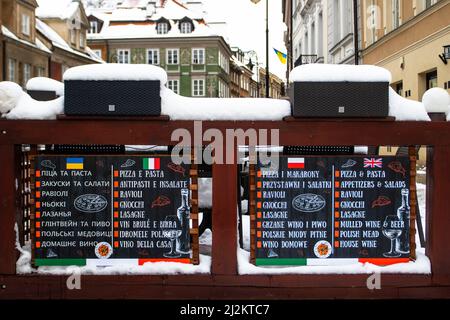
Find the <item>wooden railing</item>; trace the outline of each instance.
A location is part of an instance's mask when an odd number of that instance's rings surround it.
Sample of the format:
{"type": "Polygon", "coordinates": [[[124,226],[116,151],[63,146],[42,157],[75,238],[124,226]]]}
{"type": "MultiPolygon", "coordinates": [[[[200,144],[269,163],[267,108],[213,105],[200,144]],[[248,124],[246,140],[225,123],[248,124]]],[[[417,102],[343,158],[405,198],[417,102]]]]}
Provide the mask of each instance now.
{"type": "Polygon", "coordinates": [[[223,132],[227,129],[279,129],[280,145],[429,145],[427,169],[427,193],[426,254],[431,259],[432,275],[408,274],[382,274],[382,290],[369,290],[366,286],[367,275],[237,275],[237,220],[236,213],[237,191],[236,164],[213,165],[213,223],[212,266],[210,275],[140,276],[83,276],[82,290],[68,290],[63,276],[16,275],[16,261],[18,253],[15,247],[16,236],[14,226],[23,209],[20,190],[16,189],[21,170],[22,144],[98,144],[171,145],[171,134],[175,129],[184,128],[194,134],[194,121],[151,121],[143,120],[106,120],[0,121],[0,299],[27,298],[174,298],[271,299],[328,298],[415,298],[450,297],[450,253],[448,247],[450,238],[450,123],[442,122],[338,121],[262,121],[258,122],[242,121],[233,122],[229,121],[202,122],[203,129],[216,128],[223,132]]]}

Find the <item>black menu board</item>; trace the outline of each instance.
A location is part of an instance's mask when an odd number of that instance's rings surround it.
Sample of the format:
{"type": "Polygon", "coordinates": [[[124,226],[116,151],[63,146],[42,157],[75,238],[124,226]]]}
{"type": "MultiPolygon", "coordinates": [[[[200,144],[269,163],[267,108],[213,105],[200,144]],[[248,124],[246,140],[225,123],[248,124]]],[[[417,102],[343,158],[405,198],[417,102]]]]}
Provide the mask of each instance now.
{"type": "Polygon", "coordinates": [[[279,156],[279,166],[275,168],[258,164],[256,168],[256,202],[255,261],[256,265],[319,265],[348,263],[366,261],[376,261],[388,264],[393,261],[408,261],[410,254],[409,245],[410,207],[409,200],[410,178],[410,161],[408,157],[327,156],[315,157],[295,157],[279,156]]]}
{"type": "Polygon", "coordinates": [[[35,176],[34,253],[34,265],[84,265],[101,261],[108,261],[122,263],[128,262],[141,264],[148,261],[174,261],[190,263],[190,221],[189,190],[190,184],[189,165],[175,165],[169,156],[152,157],[146,156],[55,156],[39,156],[35,158],[35,176]]]}

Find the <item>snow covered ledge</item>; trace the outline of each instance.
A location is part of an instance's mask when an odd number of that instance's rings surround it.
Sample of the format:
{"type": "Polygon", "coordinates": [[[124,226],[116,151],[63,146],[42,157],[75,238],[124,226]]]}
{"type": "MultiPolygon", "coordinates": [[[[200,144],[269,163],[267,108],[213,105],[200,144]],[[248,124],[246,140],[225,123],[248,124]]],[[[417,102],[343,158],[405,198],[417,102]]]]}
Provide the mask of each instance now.
{"type": "MultiPolygon", "coordinates": [[[[233,121],[237,120],[250,121],[281,121],[285,117],[291,115],[291,107],[289,101],[278,99],[252,98],[193,98],[181,96],[166,88],[167,74],[165,70],[156,66],[132,64],[96,64],[76,67],[67,70],[64,75],[64,80],[159,80],[161,84],[162,115],[167,115],[173,120],[200,120],[211,121],[220,120],[233,121]]],[[[380,67],[363,65],[359,66],[314,64],[296,67],[291,74],[291,81],[384,81],[389,82],[391,78],[389,71],[380,67]]],[[[57,115],[63,112],[63,97],[57,100],[45,102],[39,102],[34,100],[25,93],[16,97],[14,105],[3,111],[3,117],[10,119],[56,119],[57,115]]],[[[397,121],[430,121],[423,103],[403,98],[397,94],[394,90],[390,89],[389,98],[389,115],[395,117],[397,121]]],[[[11,104],[10,98],[0,99],[0,113],[4,104],[11,104]]],[[[6,96],[11,87],[0,86],[6,96]]],[[[38,80],[41,84],[44,79],[38,80]]]]}
{"type": "Polygon", "coordinates": [[[282,267],[278,266],[274,267],[259,267],[254,265],[249,262],[250,258],[250,254],[248,251],[238,248],[238,271],[240,275],[253,275],[260,274],[273,275],[296,274],[361,274],[384,273],[418,274],[431,274],[431,264],[429,258],[420,250],[416,251],[417,258],[415,262],[402,263],[386,266],[378,266],[368,263],[360,263],[348,265],[318,266],[304,266],[282,267]]]}

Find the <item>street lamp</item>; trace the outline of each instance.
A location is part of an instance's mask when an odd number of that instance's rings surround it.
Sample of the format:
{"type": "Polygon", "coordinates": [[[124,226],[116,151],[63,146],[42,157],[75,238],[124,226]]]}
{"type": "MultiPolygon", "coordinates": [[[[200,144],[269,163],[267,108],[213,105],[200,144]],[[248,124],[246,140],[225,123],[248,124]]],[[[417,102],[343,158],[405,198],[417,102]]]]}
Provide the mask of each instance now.
{"type": "MultiPolygon", "coordinates": [[[[269,67],[269,36],[268,17],[268,0],[266,0],[266,71],[265,78],[266,98],[270,97],[270,86],[269,67]]],[[[257,4],[262,0],[250,0],[253,4],[257,4]]]]}
{"type": "Polygon", "coordinates": [[[450,60],[450,45],[444,45],[443,47],[444,51],[443,53],[439,55],[439,57],[443,62],[445,64],[449,63],[446,61],[449,60],[450,60]]]}
{"type": "Polygon", "coordinates": [[[246,51],[243,53],[247,54],[249,58],[249,63],[248,61],[247,66],[253,73],[253,69],[256,65],[256,72],[257,92],[257,97],[260,97],[260,81],[259,66],[263,63],[259,63],[257,52],[253,50],[249,50],[251,51],[246,51]],[[254,57],[256,61],[256,64],[253,63],[252,58],[253,57],[254,57]]]}

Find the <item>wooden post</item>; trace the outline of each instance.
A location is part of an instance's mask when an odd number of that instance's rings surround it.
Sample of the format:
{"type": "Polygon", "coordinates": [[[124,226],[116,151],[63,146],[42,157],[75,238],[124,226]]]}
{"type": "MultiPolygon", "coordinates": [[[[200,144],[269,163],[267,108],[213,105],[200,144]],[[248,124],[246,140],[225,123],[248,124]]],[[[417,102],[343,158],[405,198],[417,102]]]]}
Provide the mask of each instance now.
{"type": "Polygon", "coordinates": [[[16,237],[14,228],[16,212],[16,197],[15,180],[16,164],[15,149],[14,145],[2,145],[0,147],[0,167],[2,171],[2,174],[0,186],[0,233],[2,237],[0,244],[0,274],[15,274],[16,270],[16,256],[15,241],[16,237]]]}
{"type": "Polygon", "coordinates": [[[434,146],[432,150],[428,155],[432,157],[427,160],[427,164],[432,163],[431,168],[427,167],[427,231],[427,254],[432,262],[431,266],[432,268],[433,278],[446,277],[450,277],[450,255],[446,254],[446,247],[450,240],[450,198],[449,194],[450,190],[450,171],[448,168],[448,162],[450,158],[450,146],[434,146]]]}
{"type": "Polygon", "coordinates": [[[198,166],[195,162],[195,152],[193,152],[191,159],[192,160],[191,165],[190,173],[191,183],[191,209],[190,216],[191,214],[192,227],[190,232],[191,238],[192,257],[191,260],[192,264],[197,265],[200,263],[199,258],[199,228],[198,221],[199,209],[198,205],[199,203],[198,170],[198,166]]]}
{"type": "Polygon", "coordinates": [[[249,170],[249,204],[250,226],[250,263],[255,264],[256,260],[256,201],[256,196],[255,198],[256,192],[256,168],[255,162],[250,161],[249,170]]]}
{"type": "Polygon", "coordinates": [[[416,175],[416,150],[415,146],[408,146],[408,152],[410,160],[410,196],[409,200],[410,204],[410,228],[409,232],[410,236],[410,256],[412,260],[416,260],[416,244],[415,240],[416,228],[416,222],[417,204],[418,206],[417,198],[416,175]]]}
{"type": "Polygon", "coordinates": [[[237,167],[236,163],[232,164],[213,164],[213,212],[212,226],[213,230],[212,253],[212,274],[217,275],[237,275],[237,192],[236,188],[237,182],[237,177],[236,173],[237,167]]]}

